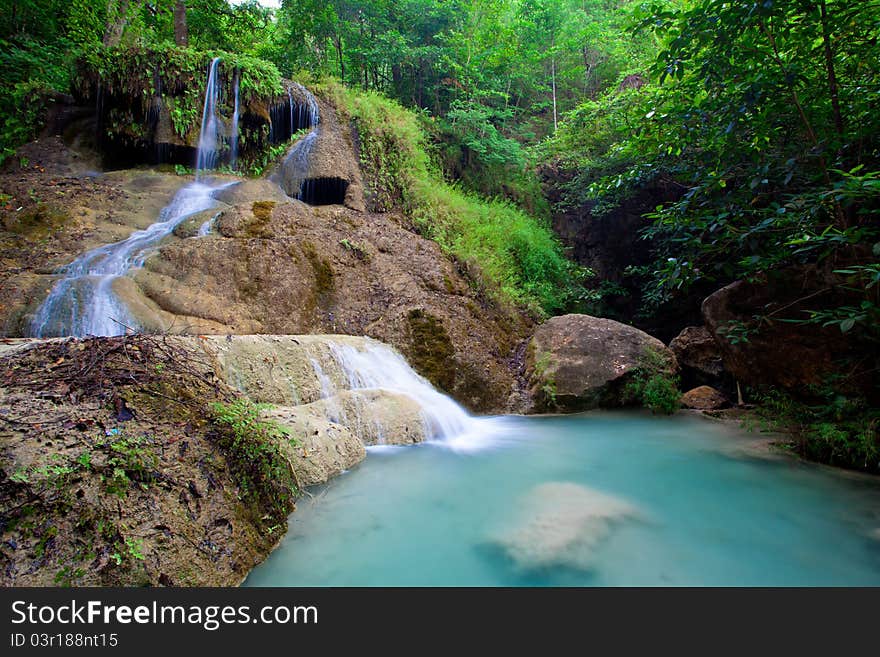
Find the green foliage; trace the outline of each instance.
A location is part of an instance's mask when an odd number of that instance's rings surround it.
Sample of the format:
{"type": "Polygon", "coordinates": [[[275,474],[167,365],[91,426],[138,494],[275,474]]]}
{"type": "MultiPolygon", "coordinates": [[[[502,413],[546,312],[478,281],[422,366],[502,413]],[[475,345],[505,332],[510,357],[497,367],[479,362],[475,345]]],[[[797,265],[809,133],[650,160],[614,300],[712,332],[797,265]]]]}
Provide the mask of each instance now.
{"type": "Polygon", "coordinates": [[[228,404],[216,403],[211,405],[211,421],[219,431],[220,444],[226,453],[239,481],[242,498],[254,504],[262,518],[265,513],[270,519],[278,520],[287,516],[293,498],[298,492],[293,471],[280,445],[283,441],[294,447],[298,444],[287,429],[272,421],[261,419],[261,412],[269,407],[262,404],[256,404],[246,399],[240,399],[228,404]]]}
{"type": "Polygon", "coordinates": [[[504,201],[482,199],[445,183],[427,153],[424,135],[414,115],[394,102],[372,93],[355,93],[330,83],[325,89],[355,122],[361,147],[361,162],[367,181],[369,204],[380,212],[400,207],[417,228],[457,259],[472,283],[494,300],[524,305],[539,313],[562,310],[583,291],[581,284],[587,273],[567,261],[558,242],[546,225],[504,201]]]}
{"type": "MultiPolygon", "coordinates": [[[[650,181],[665,180],[681,189],[681,200],[658,207],[646,216],[653,221],[644,233],[654,244],[658,255],[645,300],[653,307],[700,284],[715,285],[788,265],[851,255],[876,241],[880,166],[879,121],[872,94],[880,79],[880,46],[875,36],[880,21],[878,2],[776,0],[762,3],[696,0],[676,8],[662,2],[644,6],[639,26],[657,39],[661,49],[645,87],[627,91],[610,90],[597,102],[584,104],[566,119],[572,124],[560,132],[550,152],[570,150],[563,158],[579,170],[571,183],[569,205],[589,199],[603,207],[614,206],[650,181]]],[[[870,322],[858,309],[846,309],[847,316],[870,322]]],[[[849,325],[846,317],[839,317],[841,327],[849,325]]]]}
{"type": "MultiPolygon", "coordinates": [[[[179,136],[184,137],[199,126],[203,104],[203,82],[209,62],[215,57],[221,58],[220,75],[231,84],[232,71],[240,72],[240,95],[242,104],[258,100],[265,102],[282,93],[280,73],[274,65],[254,57],[220,51],[204,51],[167,45],[145,46],[137,45],[110,47],[97,47],[84,54],[77,63],[77,74],[73,84],[82,96],[87,97],[96,92],[99,85],[103,93],[133,99],[139,104],[140,116],[146,116],[157,93],[171,114],[173,128],[179,136]]],[[[119,126],[110,126],[110,130],[120,130],[119,126]]]]}
{"type": "Polygon", "coordinates": [[[816,398],[814,403],[809,404],[797,401],[781,391],[770,389],[755,391],[754,396],[758,404],[758,411],[767,429],[785,432],[792,436],[791,448],[805,458],[837,466],[876,473],[880,473],[880,409],[874,408],[863,398],[844,395],[836,392],[834,382],[829,381],[826,385],[813,389],[816,398]]]}
{"type": "MultiPolygon", "coordinates": [[[[123,431],[118,431],[97,441],[97,449],[106,453],[106,467],[100,476],[108,493],[125,498],[134,483],[146,489],[154,478],[158,462],[158,457],[152,448],[153,439],[148,436],[130,436],[123,431]]],[[[92,460],[89,455],[88,462],[92,460]]]]}
{"type": "Polygon", "coordinates": [[[555,378],[555,371],[551,371],[553,364],[553,357],[551,352],[542,352],[536,355],[534,367],[535,373],[542,383],[540,390],[544,394],[547,404],[552,407],[556,405],[557,388],[555,378]]]}
{"type": "Polygon", "coordinates": [[[646,349],[640,361],[638,366],[632,374],[623,391],[623,398],[625,402],[638,402],[656,414],[672,415],[679,410],[681,394],[678,383],[678,377],[671,373],[668,358],[664,353],[651,349],[646,349]]]}
{"type": "Polygon", "coordinates": [[[338,242],[343,248],[352,253],[360,260],[369,260],[370,256],[369,252],[365,248],[364,246],[356,242],[352,242],[346,238],[344,238],[338,242]]]}

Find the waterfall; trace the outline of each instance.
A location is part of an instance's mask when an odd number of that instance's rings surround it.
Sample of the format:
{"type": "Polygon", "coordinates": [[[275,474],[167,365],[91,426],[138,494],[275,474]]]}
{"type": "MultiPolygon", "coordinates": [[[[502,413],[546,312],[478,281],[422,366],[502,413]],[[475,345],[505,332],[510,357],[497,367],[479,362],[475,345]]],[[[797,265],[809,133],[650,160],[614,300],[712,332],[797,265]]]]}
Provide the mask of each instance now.
{"type": "Polygon", "coordinates": [[[288,92],[289,112],[290,134],[292,135],[296,132],[294,120],[294,105],[295,105],[292,94],[292,90],[288,87],[287,94],[288,92]]]}
{"type": "Polygon", "coordinates": [[[426,427],[426,435],[434,439],[447,439],[473,432],[477,420],[469,416],[466,411],[450,398],[437,391],[431,384],[412,369],[401,355],[386,346],[376,343],[369,344],[363,351],[349,345],[332,343],[330,348],[334,358],[348,379],[349,390],[383,389],[410,397],[421,406],[426,427]]]}
{"type": "Polygon", "coordinates": [[[219,98],[219,88],[217,72],[220,58],[214,58],[208,68],[208,80],[205,93],[205,98],[200,135],[198,145],[196,169],[196,179],[200,179],[202,171],[214,169],[217,163],[218,140],[219,136],[219,123],[216,112],[217,105],[219,98]]]}
{"type": "Polygon", "coordinates": [[[178,225],[190,216],[214,206],[213,192],[229,183],[213,187],[202,181],[202,172],[215,166],[218,147],[218,133],[216,107],[219,92],[217,82],[217,66],[220,59],[214,58],[209,68],[200,138],[198,147],[196,181],[179,190],[169,205],[162,210],[157,221],[144,230],[138,230],[124,240],[94,249],[83,254],[61,270],[62,278],[56,282],[48,296],[35,314],[30,326],[30,332],[33,337],[74,336],[108,336],[125,334],[126,329],[136,330],[139,326],[127,306],[113,291],[114,281],[125,275],[132,269],[141,267],[152,249],[178,225]]]}
{"type": "Polygon", "coordinates": [[[317,101],[311,92],[299,83],[293,82],[286,89],[286,102],[273,103],[269,108],[270,120],[270,128],[269,140],[273,145],[285,142],[300,130],[315,127],[320,121],[320,113],[317,101]]]}
{"type": "Polygon", "coordinates": [[[234,108],[230,139],[230,167],[234,170],[236,169],[238,154],[239,122],[239,110],[240,96],[239,92],[240,80],[240,76],[237,72],[234,78],[234,108]]]}
{"type": "Polygon", "coordinates": [[[289,196],[299,199],[303,197],[303,186],[308,176],[310,165],[310,156],[318,137],[319,132],[317,128],[298,141],[290,150],[281,167],[281,185],[289,196]]]}
{"type": "Polygon", "coordinates": [[[318,125],[320,121],[320,116],[318,104],[313,94],[299,83],[293,82],[292,86],[297,89],[305,100],[305,104],[299,104],[299,127],[313,127],[318,125]]]}

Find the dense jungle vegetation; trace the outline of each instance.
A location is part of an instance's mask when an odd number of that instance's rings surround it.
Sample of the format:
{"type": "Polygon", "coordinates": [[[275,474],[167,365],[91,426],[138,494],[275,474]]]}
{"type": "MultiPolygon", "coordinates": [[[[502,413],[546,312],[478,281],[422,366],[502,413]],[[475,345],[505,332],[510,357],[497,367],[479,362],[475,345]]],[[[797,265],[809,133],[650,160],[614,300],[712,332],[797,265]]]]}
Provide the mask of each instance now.
{"type": "MultiPolygon", "coordinates": [[[[784,320],[757,309],[752,317],[726,326],[729,343],[745,344],[774,320],[797,323],[817,332],[834,330],[865,356],[849,370],[876,382],[880,309],[880,0],[283,0],[276,10],[253,0],[234,4],[221,0],[1,0],[0,9],[0,147],[4,158],[40,131],[46,103],[75,85],[75,61],[144,47],[196,53],[233,52],[261,71],[252,84],[273,84],[279,75],[315,85],[333,78],[362,99],[385,97],[410,110],[401,123],[427,134],[428,164],[419,156],[396,165],[404,170],[437,167],[457,188],[454,196],[422,184],[413,214],[422,229],[452,249],[464,249],[508,287],[512,299],[537,299],[544,312],[585,311],[601,314],[617,296],[636,297],[638,312],[625,321],[698,307],[703,297],[736,280],[757,281],[804,266],[819,268],[844,300],[837,304],[809,306],[784,320]],[[623,281],[604,281],[562,260],[548,228],[552,215],[583,211],[598,218],[659,184],[667,191],[658,202],[642,202],[642,237],[650,246],[650,262],[619,262],[623,281]],[[514,245],[501,260],[492,244],[510,238],[514,245]],[[492,211],[471,205],[481,197],[496,197],[492,211]],[[549,203],[545,186],[556,186],[558,201],[549,203]],[[451,235],[452,216],[468,216],[451,235]],[[468,209],[444,212],[459,203],[468,209]]],[[[876,383],[854,390],[831,382],[796,402],[773,395],[775,415],[801,427],[821,458],[870,469],[879,456],[876,383]]],[[[347,103],[365,116],[390,106],[349,98],[347,103]]]]}

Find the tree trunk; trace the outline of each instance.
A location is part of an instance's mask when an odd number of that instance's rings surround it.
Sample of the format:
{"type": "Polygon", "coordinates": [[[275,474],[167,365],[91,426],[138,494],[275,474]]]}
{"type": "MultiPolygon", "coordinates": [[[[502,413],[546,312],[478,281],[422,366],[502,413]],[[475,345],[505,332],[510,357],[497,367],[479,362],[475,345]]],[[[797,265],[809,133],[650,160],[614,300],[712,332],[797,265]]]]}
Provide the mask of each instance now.
{"type": "Polygon", "coordinates": [[[839,91],[834,62],[834,57],[831,42],[831,37],[825,0],[821,0],[819,4],[822,28],[822,33],[826,65],[826,69],[835,127],[839,136],[843,137],[845,129],[843,117],[840,106],[839,99],[839,91]]]}
{"type": "Polygon", "coordinates": [[[555,55],[551,61],[552,87],[553,114],[554,134],[558,127],[557,100],[556,75],[556,66],[555,55]]]}
{"type": "Polygon", "coordinates": [[[129,7],[129,0],[108,0],[107,7],[107,23],[103,39],[103,45],[110,47],[117,46],[120,42],[128,21],[129,7]]]}
{"type": "Polygon", "coordinates": [[[188,41],[187,8],[184,0],[177,0],[174,9],[174,32],[175,44],[180,47],[188,47],[188,41]]]}

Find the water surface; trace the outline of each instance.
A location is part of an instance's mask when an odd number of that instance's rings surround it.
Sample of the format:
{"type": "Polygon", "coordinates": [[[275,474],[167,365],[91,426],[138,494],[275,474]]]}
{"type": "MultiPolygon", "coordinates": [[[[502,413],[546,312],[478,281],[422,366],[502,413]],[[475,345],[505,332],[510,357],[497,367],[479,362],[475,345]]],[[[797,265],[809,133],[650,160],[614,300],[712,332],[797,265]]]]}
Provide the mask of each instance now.
{"type": "Polygon", "coordinates": [[[637,413],[596,413],[575,416],[485,419],[482,440],[436,442],[413,447],[372,450],[364,462],[301,500],[290,520],[289,533],[275,552],[250,574],[246,586],[399,586],[422,585],[504,586],[737,585],[880,585],[880,482],[785,458],[758,458],[755,436],[730,426],[687,415],[663,418],[637,413]],[[601,510],[610,500],[633,511],[616,517],[601,510]]]}

